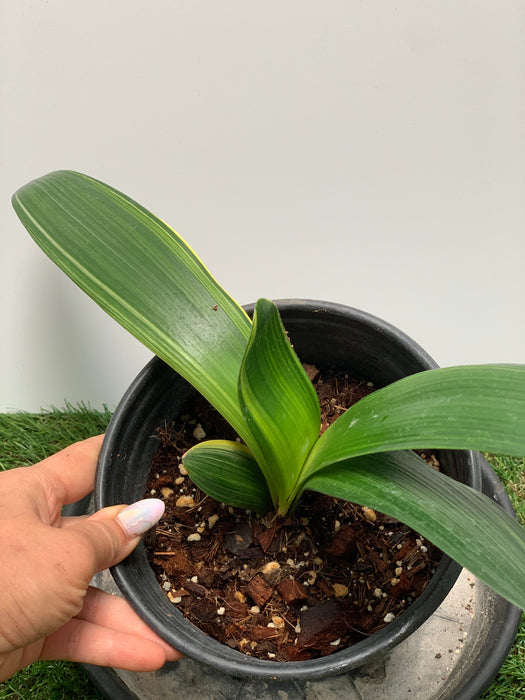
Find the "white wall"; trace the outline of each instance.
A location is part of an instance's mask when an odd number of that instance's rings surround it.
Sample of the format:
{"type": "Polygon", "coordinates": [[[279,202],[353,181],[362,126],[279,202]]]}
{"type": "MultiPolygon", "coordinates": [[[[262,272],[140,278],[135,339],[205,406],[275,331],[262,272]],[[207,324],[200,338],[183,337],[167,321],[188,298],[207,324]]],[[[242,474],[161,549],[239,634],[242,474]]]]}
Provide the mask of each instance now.
{"type": "Polygon", "coordinates": [[[9,205],[12,192],[30,179],[59,168],[72,168],[100,178],[137,199],[184,235],[222,283],[243,304],[260,296],[328,299],[363,308],[391,321],[421,343],[442,365],[491,361],[525,362],[525,195],[525,6],[521,0],[369,0],[267,0],[263,3],[246,0],[122,0],[79,2],[67,0],[1,2],[0,227],[0,411],[64,405],[64,400],[113,405],[150,354],[105,316],[47,261],[28,237],[9,205]]]}

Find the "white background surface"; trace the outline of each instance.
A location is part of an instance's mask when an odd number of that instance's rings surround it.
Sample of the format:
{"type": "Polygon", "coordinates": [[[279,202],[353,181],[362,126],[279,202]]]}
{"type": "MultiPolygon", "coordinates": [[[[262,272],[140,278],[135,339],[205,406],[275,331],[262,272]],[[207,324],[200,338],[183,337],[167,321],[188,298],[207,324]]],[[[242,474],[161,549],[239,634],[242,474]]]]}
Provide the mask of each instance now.
{"type": "Polygon", "coordinates": [[[260,296],[328,299],[365,309],[390,321],[416,339],[442,365],[498,361],[525,362],[525,7],[521,0],[278,1],[216,0],[91,0],[88,4],[66,0],[0,0],[1,103],[0,244],[0,411],[64,405],[64,400],[113,406],[150,355],[74,287],[36,248],[11,209],[10,194],[27,181],[59,167],[78,170],[104,180],[131,196],[178,229],[228,291],[243,304],[260,296]]]}

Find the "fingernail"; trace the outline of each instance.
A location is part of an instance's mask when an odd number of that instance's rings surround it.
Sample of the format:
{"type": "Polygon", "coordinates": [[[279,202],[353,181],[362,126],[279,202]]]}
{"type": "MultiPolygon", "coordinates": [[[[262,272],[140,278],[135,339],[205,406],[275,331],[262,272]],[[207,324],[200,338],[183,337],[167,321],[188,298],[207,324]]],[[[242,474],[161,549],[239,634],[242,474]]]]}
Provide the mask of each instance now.
{"type": "Polygon", "coordinates": [[[159,521],[163,514],[165,509],[165,503],[159,499],[150,498],[148,499],[140,500],[124,509],[118,514],[117,518],[129,536],[134,537],[143,534],[159,521]]]}

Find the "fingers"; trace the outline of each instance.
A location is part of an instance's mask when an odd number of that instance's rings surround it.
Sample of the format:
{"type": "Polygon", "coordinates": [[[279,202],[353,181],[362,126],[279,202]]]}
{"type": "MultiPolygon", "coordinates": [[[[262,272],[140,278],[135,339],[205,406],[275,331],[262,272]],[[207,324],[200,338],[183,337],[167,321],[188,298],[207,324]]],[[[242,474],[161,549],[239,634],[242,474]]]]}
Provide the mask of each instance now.
{"type": "Polygon", "coordinates": [[[181,654],[170,646],[160,638],[145,624],[124,599],[96,588],[90,587],[86,596],[82,610],[76,617],[100,626],[128,634],[132,634],[159,644],[164,648],[168,660],[175,660],[181,658],[181,654]]]}
{"type": "Polygon", "coordinates": [[[78,523],[87,519],[88,519],[89,515],[79,515],[77,516],[65,516],[61,517],[57,524],[58,527],[63,528],[74,526],[79,524],[78,523]]]}
{"type": "Polygon", "coordinates": [[[103,627],[88,621],[73,618],[62,628],[48,637],[44,645],[40,658],[44,660],[59,659],[136,671],[153,671],[161,668],[168,659],[166,649],[160,644],[143,637],[103,627]]]}
{"type": "Polygon", "coordinates": [[[82,609],[78,616],[65,625],[62,629],[48,637],[41,654],[42,659],[61,659],[138,671],[151,671],[160,668],[165,662],[180,659],[182,655],[154,634],[123,599],[90,586],[82,609]]]}
{"type": "Polygon", "coordinates": [[[25,657],[15,659],[18,665],[28,663],[39,655],[35,640],[42,640],[48,635],[40,658],[48,659],[65,658],[77,661],[136,670],[154,670],[163,665],[167,659],[177,659],[180,655],[161,640],[144,624],[124,601],[101,592],[93,593],[88,587],[94,573],[118,563],[130,553],[138,543],[142,534],[159,520],[164,510],[164,503],[157,499],[147,499],[128,506],[120,505],[103,509],[90,516],[60,519],[61,504],[77,501],[93,489],[96,466],[103,436],[97,436],[73,445],[32,467],[12,471],[4,476],[0,502],[0,512],[12,538],[10,551],[20,580],[43,584],[45,605],[19,587],[13,599],[23,611],[27,629],[22,630],[18,650],[24,650],[25,657]],[[32,617],[30,612],[38,602],[40,612],[32,617]]]}
{"type": "Polygon", "coordinates": [[[64,536],[71,540],[72,548],[76,552],[75,565],[84,569],[84,575],[88,582],[94,573],[114,565],[130,554],[140,540],[140,536],[157,522],[164,512],[164,503],[158,499],[145,499],[129,506],[116,506],[105,508],[88,517],[80,520],[75,524],[71,524],[62,530],[64,536]]]}
{"type": "Polygon", "coordinates": [[[84,497],[93,490],[97,462],[104,435],[98,435],[73,444],[30,468],[35,473],[41,475],[45,478],[51,480],[57,491],[57,496],[62,503],[72,503],[84,497]]]}

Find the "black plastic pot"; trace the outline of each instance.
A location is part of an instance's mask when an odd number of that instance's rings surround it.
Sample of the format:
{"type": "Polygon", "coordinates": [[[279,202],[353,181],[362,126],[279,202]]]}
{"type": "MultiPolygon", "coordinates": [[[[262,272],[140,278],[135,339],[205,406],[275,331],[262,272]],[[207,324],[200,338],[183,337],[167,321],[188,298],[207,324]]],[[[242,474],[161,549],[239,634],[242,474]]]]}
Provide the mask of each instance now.
{"type": "MultiPolygon", "coordinates": [[[[144,547],[140,545],[127,559],[111,571],[117,585],[136,611],[157,634],[186,655],[233,676],[267,679],[294,680],[318,679],[357,668],[391,649],[419,627],[437,608],[451,589],[462,568],[445,554],[424,592],[405,612],[380,631],[349,648],[317,660],[285,663],[257,660],[230,648],[207,636],[183,617],[161,589],[147,560],[144,547]]],[[[297,300],[277,301],[285,326],[296,351],[302,361],[325,367],[338,366],[374,382],[379,388],[404,376],[436,367],[435,363],[415,342],[386,322],[359,310],[331,303],[297,300]]],[[[159,446],[156,428],[172,421],[194,389],[158,358],[154,358],[137,377],[118,406],[107,431],[100,457],[95,490],[95,509],[142,499],[152,459],[159,446]]],[[[476,453],[448,451],[440,453],[441,468],[446,474],[479,490],[481,486],[480,465],[476,453]]]]}

